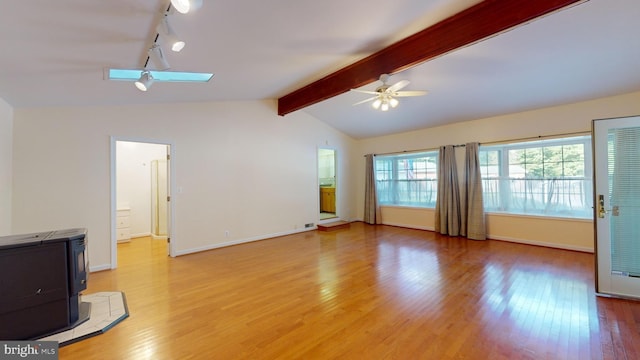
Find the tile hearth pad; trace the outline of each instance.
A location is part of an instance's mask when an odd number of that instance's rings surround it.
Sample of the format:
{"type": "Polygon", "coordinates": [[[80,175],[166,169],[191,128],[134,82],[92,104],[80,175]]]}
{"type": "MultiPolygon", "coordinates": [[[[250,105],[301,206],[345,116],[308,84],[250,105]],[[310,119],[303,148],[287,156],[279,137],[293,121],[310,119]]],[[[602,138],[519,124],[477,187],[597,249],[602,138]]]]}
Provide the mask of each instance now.
{"type": "Polygon", "coordinates": [[[91,303],[90,319],[74,328],[39,339],[43,341],[58,341],[60,347],[94,336],[104,333],[112,327],[129,316],[128,310],[124,293],[120,292],[99,292],[94,294],[82,295],[80,301],[91,303]]]}

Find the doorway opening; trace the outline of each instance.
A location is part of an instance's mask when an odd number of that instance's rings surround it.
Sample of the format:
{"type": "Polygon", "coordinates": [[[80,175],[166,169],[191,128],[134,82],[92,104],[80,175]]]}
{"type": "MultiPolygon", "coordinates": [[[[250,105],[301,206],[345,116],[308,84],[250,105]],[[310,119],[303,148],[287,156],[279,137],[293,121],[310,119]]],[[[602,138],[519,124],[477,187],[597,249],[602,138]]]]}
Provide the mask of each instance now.
{"type": "Polygon", "coordinates": [[[136,239],[148,238],[165,248],[163,255],[174,256],[171,241],[171,216],[173,208],[170,198],[170,180],[171,168],[170,164],[171,144],[167,143],[119,139],[112,138],[112,167],[111,212],[112,216],[111,255],[111,267],[116,269],[118,260],[118,245],[125,246],[136,239]]]}
{"type": "Polygon", "coordinates": [[[318,148],[318,174],[319,196],[319,222],[336,219],[338,217],[337,213],[336,194],[337,190],[336,167],[336,149],[318,148]]]}

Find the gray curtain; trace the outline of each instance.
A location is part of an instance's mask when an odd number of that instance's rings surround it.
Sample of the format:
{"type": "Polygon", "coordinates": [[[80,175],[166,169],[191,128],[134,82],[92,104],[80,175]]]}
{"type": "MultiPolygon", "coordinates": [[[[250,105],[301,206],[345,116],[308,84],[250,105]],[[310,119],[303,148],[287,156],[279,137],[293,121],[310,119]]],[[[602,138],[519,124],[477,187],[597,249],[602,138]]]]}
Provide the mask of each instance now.
{"type": "Polygon", "coordinates": [[[460,235],[461,224],[460,196],[459,189],[454,145],[440,146],[439,156],[438,173],[438,188],[435,212],[435,231],[445,235],[456,236],[460,235]]]}
{"type": "Polygon", "coordinates": [[[482,240],[486,240],[486,231],[483,201],[482,182],[478,155],[479,147],[479,143],[475,142],[465,144],[465,188],[462,206],[462,226],[461,235],[466,235],[469,239],[482,240]]]}
{"type": "Polygon", "coordinates": [[[369,224],[382,224],[380,208],[377,201],[376,187],[375,170],[374,164],[375,156],[372,154],[368,154],[364,156],[366,161],[365,188],[365,200],[364,221],[369,224]]]}

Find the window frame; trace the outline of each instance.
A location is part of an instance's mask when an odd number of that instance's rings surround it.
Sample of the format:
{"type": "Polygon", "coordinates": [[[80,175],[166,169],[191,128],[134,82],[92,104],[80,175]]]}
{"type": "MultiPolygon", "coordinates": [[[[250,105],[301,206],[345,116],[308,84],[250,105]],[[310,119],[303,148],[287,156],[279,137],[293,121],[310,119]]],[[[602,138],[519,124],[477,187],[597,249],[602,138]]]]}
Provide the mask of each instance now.
{"type": "MultiPolygon", "coordinates": [[[[538,216],[554,218],[592,219],[593,164],[592,157],[591,134],[585,134],[526,141],[517,141],[506,143],[486,145],[481,145],[479,149],[479,157],[482,161],[486,155],[487,162],[479,164],[482,172],[483,198],[487,199],[489,194],[493,199],[498,198],[498,206],[491,206],[495,203],[484,200],[485,212],[490,213],[532,216],[538,216]],[[577,145],[582,145],[583,150],[582,157],[583,175],[578,178],[564,175],[552,177],[545,176],[537,178],[526,175],[526,164],[524,169],[525,175],[519,178],[509,177],[511,166],[519,166],[509,162],[509,154],[511,150],[541,149],[558,146],[577,145]],[[515,208],[512,197],[518,194],[523,194],[512,190],[514,182],[521,182],[520,186],[527,187],[527,182],[537,182],[544,188],[537,196],[545,198],[553,195],[553,190],[544,189],[551,186],[559,181],[564,185],[566,180],[582,181],[580,194],[583,206],[561,211],[547,211],[548,204],[542,201],[543,209],[535,208],[515,208]],[[489,164],[489,155],[481,154],[490,151],[498,151],[498,176],[487,177],[488,168],[495,165],[489,164]],[[487,186],[490,181],[497,182],[498,186],[487,186]]],[[[566,167],[564,157],[561,161],[563,172],[566,167]]],[[[570,192],[566,195],[570,198],[575,197],[574,193],[570,192]]],[[[544,169],[545,162],[543,157],[542,168],[544,169]]]]}
{"type": "Polygon", "coordinates": [[[381,206],[412,207],[417,208],[435,208],[437,196],[437,186],[438,164],[439,152],[437,150],[410,153],[379,155],[375,157],[374,169],[376,182],[376,193],[380,207],[381,206]],[[409,162],[417,159],[432,159],[425,161],[424,167],[400,167],[400,162],[405,161],[409,162]],[[414,171],[418,177],[409,180],[409,171],[414,171]],[[401,184],[405,184],[405,190],[409,190],[403,192],[401,184]],[[387,167],[381,168],[381,163],[386,163],[387,167]],[[406,177],[399,176],[405,171],[406,177]],[[428,165],[432,163],[432,168],[428,165]],[[383,174],[387,176],[381,176],[383,174]]]}

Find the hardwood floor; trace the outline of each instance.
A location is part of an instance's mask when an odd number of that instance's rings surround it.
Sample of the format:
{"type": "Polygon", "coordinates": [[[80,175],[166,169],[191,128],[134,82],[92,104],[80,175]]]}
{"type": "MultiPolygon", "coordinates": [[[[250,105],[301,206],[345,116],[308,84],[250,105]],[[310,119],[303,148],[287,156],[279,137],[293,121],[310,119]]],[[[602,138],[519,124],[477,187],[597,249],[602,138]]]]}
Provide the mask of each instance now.
{"type": "Polygon", "coordinates": [[[594,293],[594,255],[497,241],[476,241],[442,236],[426,231],[353,223],[350,229],[331,232],[308,232],[173,258],[167,258],[164,241],[139,238],[119,246],[119,269],[90,274],[87,293],[120,290],[126,293],[130,317],[104,334],[60,348],[60,359],[471,359],[640,359],[640,302],[597,297],[594,293]]]}

